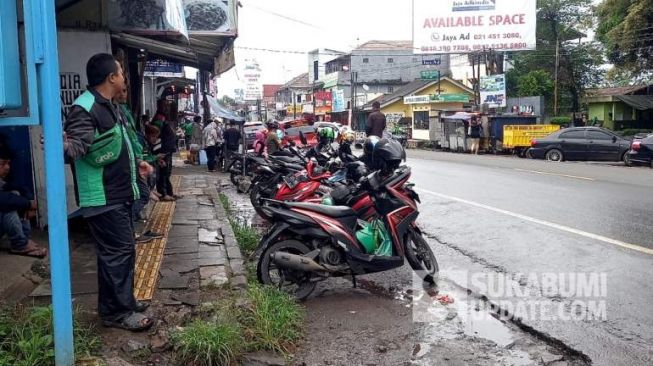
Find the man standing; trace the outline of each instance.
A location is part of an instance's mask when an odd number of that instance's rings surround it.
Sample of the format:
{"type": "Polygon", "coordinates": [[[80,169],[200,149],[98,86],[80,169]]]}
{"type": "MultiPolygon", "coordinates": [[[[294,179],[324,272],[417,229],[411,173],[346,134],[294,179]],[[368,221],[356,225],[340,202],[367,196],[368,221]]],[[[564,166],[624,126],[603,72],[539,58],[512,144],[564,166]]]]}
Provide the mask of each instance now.
{"type": "Polygon", "coordinates": [[[238,151],[238,148],[242,137],[240,132],[236,125],[235,121],[231,120],[229,122],[229,127],[224,133],[224,140],[226,160],[225,166],[226,165],[230,164],[231,154],[238,151]]]}
{"type": "Polygon", "coordinates": [[[125,81],[121,65],[109,54],[97,54],[89,59],[86,69],[89,89],[76,99],[65,123],[64,151],[68,160],[72,162],[75,170],[76,192],[81,212],[87,220],[96,243],[98,282],[98,312],[105,326],[137,331],[149,329],[154,320],[141,314],[148,306],[136,301],[133,292],[135,261],[135,244],[131,217],[133,201],[139,196],[137,173],[148,171],[147,162],[137,161],[127,130],[128,126],[112,101],[123,90],[125,81]]]}
{"type": "Polygon", "coordinates": [[[386,127],[386,118],[384,114],[380,110],[380,104],[377,100],[372,105],[373,111],[368,117],[366,124],[366,132],[367,136],[376,136],[383,139],[383,133],[386,127]]]}
{"type": "Polygon", "coordinates": [[[39,258],[44,258],[47,254],[47,249],[39,246],[29,238],[30,232],[30,226],[29,219],[35,216],[37,207],[36,202],[27,198],[20,194],[18,189],[14,190],[5,180],[9,176],[11,165],[12,153],[8,148],[0,146],[0,237],[7,235],[10,242],[10,253],[17,255],[39,258]]]}
{"type": "Polygon", "coordinates": [[[205,127],[203,131],[203,145],[206,152],[207,158],[207,166],[209,172],[215,172],[216,166],[216,160],[218,137],[217,125],[214,121],[210,121],[205,127]]]}

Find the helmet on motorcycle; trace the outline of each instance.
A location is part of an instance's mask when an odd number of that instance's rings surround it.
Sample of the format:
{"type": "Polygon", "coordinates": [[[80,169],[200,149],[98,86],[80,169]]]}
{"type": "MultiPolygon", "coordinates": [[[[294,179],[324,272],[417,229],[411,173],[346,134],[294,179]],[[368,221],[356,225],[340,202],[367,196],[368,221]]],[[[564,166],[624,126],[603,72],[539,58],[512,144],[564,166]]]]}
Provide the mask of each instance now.
{"type": "Polygon", "coordinates": [[[335,136],[335,134],[332,128],[328,127],[319,127],[318,130],[318,136],[321,138],[328,138],[333,139],[335,136]]]}
{"type": "Polygon", "coordinates": [[[375,145],[371,154],[371,158],[372,168],[384,171],[385,172],[391,172],[398,168],[401,163],[407,157],[404,149],[398,141],[384,138],[379,140],[375,145]]]}
{"type": "Polygon", "coordinates": [[[371,158],[375,146],[380,140],[381,139],[377,136],[372,135],[374,136],[369,136],[365,141],[363,145],[364,154],[369,156],[371,158]]]}
{"type": "Polygon", "coordinates": [[[355,140],[355,134],[354,132],[350,130],[345,130],[347,131],[341,132],[341,142],[348,143],[352,144],[355,140]]]}

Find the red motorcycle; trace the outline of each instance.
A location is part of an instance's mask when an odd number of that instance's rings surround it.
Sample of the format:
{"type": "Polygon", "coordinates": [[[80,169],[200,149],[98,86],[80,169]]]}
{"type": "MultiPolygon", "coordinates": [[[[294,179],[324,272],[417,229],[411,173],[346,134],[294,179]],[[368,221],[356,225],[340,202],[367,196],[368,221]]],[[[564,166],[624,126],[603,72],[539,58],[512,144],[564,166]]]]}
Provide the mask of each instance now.
{"type": "Polygon", "coordinates": [[[437,261],[415,221],[419,213],[417,206],[420,198],[408,182],[411,174],[410,168],[403,166],[384,176],[383,171],[377,171],[362,180],[354,190],[361,194],[350,197],[358,203],[351,207],[272,201],[262,208],[276,223],[263,238],[256,251],[258,258],[257,272],[258,280],[264,284],[277,286],[290,292],[298,299],[304,299],[310,295],[318,282],[330,277],[353,276],[384,271],[403,266],[404,258],[425,282],[434,283],[439,271],[437,261]],[[362,224],[359,217],[381,217],[392,241],[392,255],[382,256],[368,253],[355,234],[362,224]]]}

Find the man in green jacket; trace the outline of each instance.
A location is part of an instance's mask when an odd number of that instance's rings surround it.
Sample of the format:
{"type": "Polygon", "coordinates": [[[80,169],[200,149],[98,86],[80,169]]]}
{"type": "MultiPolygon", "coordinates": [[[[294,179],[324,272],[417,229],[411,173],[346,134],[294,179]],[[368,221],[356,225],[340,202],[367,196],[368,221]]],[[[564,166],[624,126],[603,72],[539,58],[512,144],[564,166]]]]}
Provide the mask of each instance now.
{"type": "Polygon", "coordinates": [[[86,219],[96,243],[98,282],[98,311],[104,325],[136,331],[146,330],[152,326],[154,320],[142,314],[148,306],[136,301],[133,293],[135,258],[135,246],[132,222],[132,204],[139,195],[137,182],[138,174],[148,170],[147,163],[137,160],[128,131],[128,124],[112,101],[122,90],[125,82],[121,65],[109,54],[97,54],[89,59],[86,68],[89,89],[75,100],[65,123],[64,149],[67,160],[72,162],[75,174],[76,191],[81,213],[86,219]]]}

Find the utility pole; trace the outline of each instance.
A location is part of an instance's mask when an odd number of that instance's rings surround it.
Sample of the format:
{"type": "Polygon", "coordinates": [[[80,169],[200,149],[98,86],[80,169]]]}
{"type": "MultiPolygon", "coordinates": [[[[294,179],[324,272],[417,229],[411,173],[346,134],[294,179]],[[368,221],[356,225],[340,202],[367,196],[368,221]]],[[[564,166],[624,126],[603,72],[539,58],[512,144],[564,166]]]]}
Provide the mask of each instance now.
{"type": "Polygon", "coordinates": [[[295,121],[296,117],[296,95],[294,91],[292,92],[293,104],[293,118],[295,121]]]}
{"type": "Polygon", "coordinates": [[[557,116],[558,112],[558,79],[559,57],[559,40],[557,36],[556,38],[555,60],[554,82],[554,116],[557,116]]]}

